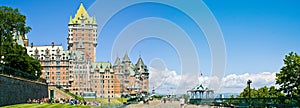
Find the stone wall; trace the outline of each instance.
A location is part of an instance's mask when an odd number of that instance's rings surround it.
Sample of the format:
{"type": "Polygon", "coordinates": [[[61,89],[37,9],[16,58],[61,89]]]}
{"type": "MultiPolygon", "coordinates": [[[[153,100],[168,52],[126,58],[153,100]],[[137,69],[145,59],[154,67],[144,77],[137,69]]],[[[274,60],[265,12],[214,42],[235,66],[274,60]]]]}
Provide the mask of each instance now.
{"type": "Polygon", "coordinates": [[[14,77],[6,75],[0,74],[0,106],[9,105],[13,104],[26,103],[26,101],[28,98],[33,99],[39,99],[44,97],[48,97],[47,86],[46,84],[38,82],[28,80],[21,78],[14,77]]]}

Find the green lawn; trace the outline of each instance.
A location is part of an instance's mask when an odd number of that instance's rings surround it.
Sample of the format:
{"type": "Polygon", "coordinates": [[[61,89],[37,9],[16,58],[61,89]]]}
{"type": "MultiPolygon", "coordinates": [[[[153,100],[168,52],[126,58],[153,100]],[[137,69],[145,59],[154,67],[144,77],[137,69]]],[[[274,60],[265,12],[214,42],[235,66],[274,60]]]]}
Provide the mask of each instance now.
{"type": "MultiPolygon", "coordinates": [[[[77,106],[68,104],[53,103],[53,104],[44,103],[42,104],[19,104],[7,106],[1,107],[2,108],[98,108],[94,106],[82,105],[75,105],[77,106]]],[[[115,106],[115,105],[117,106],[122,104],[122,103],[127,101],[127,99],[125,98],[111,98],[110,100],[110,104],[111,106],[115,106]]],[[[89,99],[85,99],[85,101],[94,102],[94,101],[101,102],[102,107],[103,106],[107,106],[108,104],[108,98],[99,98],[93,99],[95,98],[91,98],[89,99]]]]}
{"type": "MultiPolygon", "coordinates": [[[[101,102],[101,104],[105,106],[108,105],[108,98],[99,98],[93,99],[95,98],[90,98],[88,99],[83,99],[86,101],[93,102],[94,101],[101,102]]],[[[111,105],[124,104],[122,103],[127,101],[127,98],[110,98],[110,103],[111,105]]]]}
{"type": "Polygon", "coordinates": [[[90,106],[78,105],[74,106],[76,105],[65,104],[61,104],[57,103],[51,104],[46,103],[42,104],[19,104],[7,106],[1,107],[4,108],[93,108],[90,106]]]}

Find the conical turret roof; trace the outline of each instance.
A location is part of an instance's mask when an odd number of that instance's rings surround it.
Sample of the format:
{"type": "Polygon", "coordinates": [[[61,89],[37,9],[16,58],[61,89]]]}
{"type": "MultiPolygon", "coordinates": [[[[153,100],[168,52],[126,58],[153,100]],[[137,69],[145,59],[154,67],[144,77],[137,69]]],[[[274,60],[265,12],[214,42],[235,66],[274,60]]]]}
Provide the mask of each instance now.
{"type": "Polygon", "coordinates": [[[115,61],[114,65],[120,65],[121,61],[120,63],[120,58],[118,56],[115,61]]]}
{"type": "Polygon", "coordinates": [[[139,58],[136,65],[139,66],[144,66],[144,65],[143,61],[141,57],[139,57],[139,58]]]}
{"type": "Polygon", "coordinates": [[[123,62],[125,62],[130,61],[129,57],[127,53],[126,52],[123,58],[123,62]]]}

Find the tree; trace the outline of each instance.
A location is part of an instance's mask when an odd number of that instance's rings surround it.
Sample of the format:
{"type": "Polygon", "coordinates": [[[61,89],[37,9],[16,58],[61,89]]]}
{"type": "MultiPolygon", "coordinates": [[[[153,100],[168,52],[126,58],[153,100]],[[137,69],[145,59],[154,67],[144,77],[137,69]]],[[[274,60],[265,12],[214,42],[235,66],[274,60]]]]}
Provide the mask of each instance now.
{"type": "Polygon", "coordinates": [[[232,98],[236,97],[232,94],[228,97],[232,98]]]}
{"type": "Polygon", "coordinates": [[[286,55],[283,61],[284,61],[284,65],[281,69],[279,73],[276,74],[276,85],[277,83],[280,87],[280,91],[284,91],[282,92],[287,93],[288,96],[293,96],[297,95],[300,96],[300,56],[293,52],[291,52],[287,55],[286,55]]]}
{"type": "Polygon", "coordinates": [[[279,91],[281,90],[276,89],[275,86],[271,86],[268,91],[270,97],[281,97],[285,95],[281,92],[279,91]]]}
{"type": "Polygon", "coordinates": [[[12,42],[13,42],[13,36],[16,32],[17,35],[24,35],[30,31],[31,29],[30,27],[26,26],[25,21],[26,21],[26,17],[20,13],[19,13],[18,9],[14,9],[10,7],[2,6],[0,8],[0,36],[1,38],[0,42],[2,43],[1,45],[2,47],[2,44],[8,44],[12,42]]]}
{"type": "MultiPolygon", "coordinates": [[[[247,87],[249,86],[245,87],[243,91],[242,91],[238,97],[241,98],[249,98],[249,87],[247,87]]],[[[256,98],[257,96],[257,90],[255,88],[251,88],[250,92],[251,91],[250,95],[251,97],[252,98],[256,98]]]]}
{"type": "Polygon", "coordinates": [[[257,93],[257,97],[260,98],[266,98],[270,97],[269,94],[270,96],[269,92],[269,88],[265,86],[260,88],[257,90],[258,95],[257,93]]]}
{"type": "MultiPolygon", "coordinates": [[[[269,88],[265,86],[263,87],[257,89],[257,90],[254,88],[251,89],[251,98],[263,98],[276,97],[280,97],[285,95],[279,91],[281,90],[276,89],[274,86],[272,86],[269,88]]],[[[247,86],[240,94],[238,97],[243,98],[248,98],[249,96],[249,90],[247,86]]]]}
{"type": "Polygon", "coordinates": [[[14,39],[14,36],[23,36],[31,30],[31,28],[27,26],[26,25],[25,20],[26,22],[26,17],[19,12],[18,9],[14,9],[10,7],[2,6],[0,6],[0,43],[1,41],[0,48],[0,55],[5,57],[4,61],[6,62],[5,66],[6,65],[11,67],[28,73],[33,75],[37,74],[38,76],[41,75],[41,66],[39,63],[39,61],[27,55],[26,48],[22,47],[22,46],[17,44],[14,39]]]}

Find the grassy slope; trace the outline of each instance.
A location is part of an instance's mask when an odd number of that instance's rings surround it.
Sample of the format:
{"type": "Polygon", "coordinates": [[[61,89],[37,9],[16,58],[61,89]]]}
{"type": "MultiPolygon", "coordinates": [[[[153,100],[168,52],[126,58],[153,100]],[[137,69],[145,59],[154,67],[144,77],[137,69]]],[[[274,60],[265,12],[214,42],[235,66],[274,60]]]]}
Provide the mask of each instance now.
{"type": "Polygon", "coordinates": [[[78,108],[90,108],[90,106],[86,106],[78,105],[76,106],[68,104],[61,104],[57,103],[53,104],[43,103],[45,104],[19,104],[7,106],[2,107],[5,108],[75,108],[73,107],[78,108]]]}
{"type": "MultiPolygon", "coordinates": [[[[7,106],[2,107],[5,108],[91,108],[91,106],[78,105],[76,106],[68,104],[63,104],[55,103],[51,104],[45,103],[43,104],[19,104],[7,106]]],[[[97,98],[96,100],[93,98],[89,99],[86,99],[84,100],[92,102],[94,101],[101,102],[102,106],[104,106],[108,105],[108,98],[97,98]]],[[[126,98],[113,98],[109,99],[111,100],[111,105],[121,104],[127,100],[126,98]]]]}
{"type": "MultiPolygon", "coordinates": [[[[108,105],[108,98],[99,98],[93,99],[95,98],[88,98],[90,99],[85,99],[85,101],[93,102],[94,101],[101,102],[102,105],[108,105]]],[[[123,104],[124,101],[125,103],[127,99],[125,98],[110,98],[110,104],[112,105],[119,104],[123,104]]]]}

